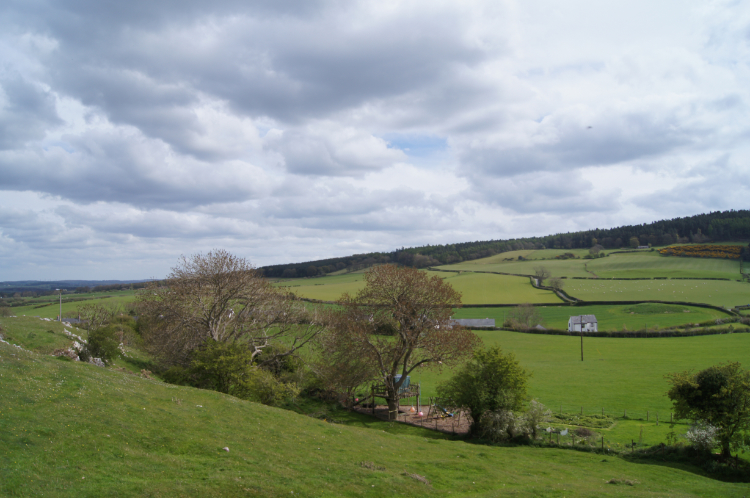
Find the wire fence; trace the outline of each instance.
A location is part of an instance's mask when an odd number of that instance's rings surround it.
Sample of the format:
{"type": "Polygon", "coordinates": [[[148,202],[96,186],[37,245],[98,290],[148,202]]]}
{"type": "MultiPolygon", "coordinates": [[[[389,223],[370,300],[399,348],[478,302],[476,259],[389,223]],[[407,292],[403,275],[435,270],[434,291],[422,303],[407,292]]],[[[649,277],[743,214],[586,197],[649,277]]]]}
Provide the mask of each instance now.
{"type": "Polygon", "coordinates": [[[577,415],[582,417],[593,416],[606,416],[613,419],[636,420],[641,420],[647,422],[656,422],[667,423],[680,422],[674,416],[673,411],[661,409],[660,410],[642,409],[620,409],[596,408],[577,405],[547,405],[554,415],[561,415],[566,416],[577,415]]]}

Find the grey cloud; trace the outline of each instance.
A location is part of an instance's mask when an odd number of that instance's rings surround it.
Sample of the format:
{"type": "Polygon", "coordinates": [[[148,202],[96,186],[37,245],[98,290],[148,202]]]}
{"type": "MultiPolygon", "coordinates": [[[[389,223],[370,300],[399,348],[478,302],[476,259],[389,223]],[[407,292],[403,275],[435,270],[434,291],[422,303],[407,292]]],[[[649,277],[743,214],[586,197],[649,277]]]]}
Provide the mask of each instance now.
{"type": "Polygon", "coordinates": [[[551,119],[549,123],[544,121],[539,125],[536,133],[528,137],[526,146],[484,144],[477,146],[467,145],[459,148],[459,156],[464,164],[473,166],[489,176],[511,176],[521,172],[573,170],[581,167],[611,165],[664,154],[677,148],[687,146],[705,136],[710,130],[688,123],[683,123],[677,113],[673,112],[661,117],[645,112],[601,113],[594,119],[578,118],[574,116],[551,119]]]}
{"type": "Polygon", "coordinates": [[[614,212],[622,208],[615,191],[601,192],[594,189],[593,185],[578,172],[539,172],[502,178],[475,176],[471,178],[475,191],[481,195],[481,200],[520,214],[543,213],[596,213],[614,212]]]}
{"type": "Polygon", "coordinates": [[[48,129],[53,128],[62,123],[56,112],[54,97],[38,85],[15,74],[0,79],[0,151],[18,147],[29,141],[38,140],[44,137],[48,129]]]}

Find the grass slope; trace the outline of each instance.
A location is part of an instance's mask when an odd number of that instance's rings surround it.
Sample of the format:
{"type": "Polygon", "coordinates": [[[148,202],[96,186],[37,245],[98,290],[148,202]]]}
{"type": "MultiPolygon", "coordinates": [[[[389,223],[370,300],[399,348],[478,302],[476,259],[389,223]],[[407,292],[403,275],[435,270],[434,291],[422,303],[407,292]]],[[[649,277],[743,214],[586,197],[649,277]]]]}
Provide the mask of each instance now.
{"type": "Polygon", "coordinates": [[[621,458],[557,449],[491,447],[331,424],[286,411],[243,401],[213,392],[175,386],[86,364],[73,363],[21,351],[0,342],[0,493],[4,496],[149,496],[378,496],[499,496],[509,494],[524,496],[743,496],[748,485],[719,482],[678,466],[631,463],[621,458]],[[613,477],[638,482],[634,487],[605,484],[613,477]],[[404,474],[417,474],[431,481],[428,486],[404,474]]]}
{"type": "MultiPolygon", "coordinates": [[[[462,293],[462,303],[469,304],[524,303],[557,303],[561,301],[553,292],[534,288],[528,278],[511,276],[474,273],[433,272],[428,271],[428,275],[436,275],[447,281],[458,291],[462,293]]],[[[290,280],[273,284],[279,286],[286,286],[290,290],[302,297],[330,301],[337,300],[345,291],[353,295],[364,286],[363,273],[351,273],[346,275],[290,280]]]]}
{"type": "MultiPolygon", "coordinates": [[[[107,306],[116,306],[131,303],[135,300],[135,291],[118,291],[102,293],[96,293],[73,295],[74,298],[89,298],[84,301],[66,302],[62,302],[62,312],[64,317],[73,316],[75,315],[79,306],[92,303],[107,306]]],[[[37,302],[33,301],[31,305],[21,306],[11,308],[11,313],[17,316],[26,316],[46,318],[56,318],[59,314],[60,310],[59,301],[54,300],[49,303],[49,297],[45,297],[44,299],[37,302]]],[[[64,299],[72,296],[63,296],[64,299]]]]}
{"type": "Polygon", "coordinates": [[[449,272],[427,272],[431,275],[437,275],[452,285],[454,289],[462,293],[462,303],[469,304],[557,303],[562,302],[553,292],[534,288],[527,277],[522,277],[465,272],[460,274],[449,272]]]}
{"type": "Polygon", "coordinates": [[[718,306],[731,307],[750,303],[750,286],[747,282],[727,281],[670,280],[642,280],[630,281],[597,279],[599,280],[566,280],[564,291],[571,296],[584,301],[619,301],[652,300],[674,301],[711,304],[718,306]]]}
{"type": "Polygon", "coordinates": [[[564,252],[571,252],[580,257],[588,253],[584,250],[563,251],[559,250],[540,250],[538,251],[517,251],[495,255],[491,257],[438,267],[444,269],[475,271],[492,271],[521,274],[534,274],[534,267],[542,265],[550,270],[553,276],[565,277],[642,278],[666,277],[701,278],[739,278],[739,261],[722,259],[672,257],[662,256],[656,251],[645,251],[630,253],[611,254],[607,257],[595,259],[577,259],[559,260],[551,258],[564,252]],[[522,256],[528,260],[517,261],[518,255],[522,256]],[[513,261],[502,261],[511,257],[513,261]]]}

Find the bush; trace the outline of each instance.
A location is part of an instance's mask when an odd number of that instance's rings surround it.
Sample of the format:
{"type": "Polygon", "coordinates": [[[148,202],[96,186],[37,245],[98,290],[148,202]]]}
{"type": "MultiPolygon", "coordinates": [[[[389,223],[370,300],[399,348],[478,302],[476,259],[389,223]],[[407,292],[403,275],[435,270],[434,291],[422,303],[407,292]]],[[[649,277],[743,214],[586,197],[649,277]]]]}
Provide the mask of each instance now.
{"type": "Polygon", "coordinates": [[[108,366],[112,361],[121,356],[120,343],[117,331],[109,327],[105,327],[96,330],[90,331],[87,343],[82,352],[83,356],[79,355],[82,360],[84,355],[87,362],[89,358],[100,358],[108,366]]]}
{"type": "Polygon", "coordinates": [[[489,411],[485,412],[482,416],[479,423],[481,436],[484,438],[494,442],[509,440],[525,433],[527,422],[523,414],[514,413],[512,410],[502,410],[489,411]]]}
{"type": "Polygon", "coordinates": [[[519,410],[526,399],[528,374],[519,364],[512,353],[504,355],[499,347],[494,347],[487,350],[477,350],[470,361],[465,364],[452,378],[437,387],[438,395],[452,400],[456,405],[465,406],[468,410],[471,421],[471,433],[477,435],[480,431],[482,418],[486,412],[494,412],[519,410]]]}
{"type": "Polygon", "coordinates": [[[711,452],[717,445],[717,440],[718,428],[708,424],[698,424],[690,427],[690,428],[685,435],[685,437],[696,450],[700,453],[706,454],[711,452]]]}
{"type": "Polygon", "coordinates": [[[0,316],[4,317],[8,317],[12,314],[11,313],[10,307],[6,306],[2,306],[1,308],[0,306],[0,316]]]}

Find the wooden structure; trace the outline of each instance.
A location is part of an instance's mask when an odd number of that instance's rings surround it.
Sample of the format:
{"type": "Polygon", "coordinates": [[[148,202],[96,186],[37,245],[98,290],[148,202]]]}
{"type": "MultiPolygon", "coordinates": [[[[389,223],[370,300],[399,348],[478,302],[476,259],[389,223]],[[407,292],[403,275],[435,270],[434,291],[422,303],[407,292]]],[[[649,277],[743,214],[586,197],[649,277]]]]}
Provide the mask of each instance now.
{"type": "MultiPolygon", "coordinates": [[[[395,419],[398,413],[398,406],[400,406],[400,400],[408,398],[416,398],[417,412],[419,412],[420,406],[421,385],[419,383],[411,384],[407,376],[407,381],[399,389],[397,395],[397,413],[391,418],[395,419]]],[[[375,398],[378,397],[386,399],[388,395],[385,383],[371,385],[372,413],[375,414],[375,398]]]]}

